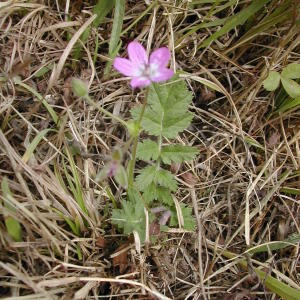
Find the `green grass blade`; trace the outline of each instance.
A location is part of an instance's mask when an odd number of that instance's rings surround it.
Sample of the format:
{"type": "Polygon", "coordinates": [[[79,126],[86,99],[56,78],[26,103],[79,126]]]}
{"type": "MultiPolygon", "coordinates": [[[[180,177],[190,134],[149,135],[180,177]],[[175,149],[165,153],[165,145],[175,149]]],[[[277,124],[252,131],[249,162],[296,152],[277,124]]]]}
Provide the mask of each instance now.
{"type": "Polygon", "coordinates": [[[111,57],[113,53],[115,53],[119,43],[122,29],[124,16],[125,12],[125,0],[118,0],[117,2],[116,0],[115,8],[113,24],[110,40],[109,45],[109,54],[111,57]]]}
{"type": "Polygon", "coordinates": [[[72,180],[74,181],[74,185],[69,181],[70,186],[72,190],[73,195],[75,199],[82,211],[83,212],[87,215],[88,215],[88,212],[85,206],[83,195],[82,185],[81,185],[80,181],[76,167],[75,161],[74,161],[73,157],[68,148],[66,148],[66,152],[68,157],[68,161],[70,165],[72,173],[72,180]]]}
{"type": "Polygon", "coordinates": [[[296,246],[300,241],[300,235],[298,234],[294,235],[293,235],[289,238],[283,241],[276,241],[267,243],[253,247],[246,252],[253,254],[256,253],[266,252],[271,251],[278,250],[291,246],[296,246]]]}
{"type": "MultiPolygon", "coordinates": [[[[95,7],[94,8],[93,13],[98,15],[94,21],[93,24],[94,27],[98,27],[99,25],[112,9],[115,3],[115,0],[98,0],[98,1],[95,7]]],[[[118,2],[120,0],[116,1],[118,2]]]]}
{"type": "Polygon", "coordinates": [[[34,89],[28,85],[22,82],[18,79],[14,79],[14,82],[18,85],[24,88],[30,92],[40,101],[41,101],[44,106],[50,115],[55,124],[58,125],[59,121],[59,118],[55,111],[53,109],[43,97],[42,95],[41,95],[34,89]]]}
{"type": "MultiPolygon", "coordinates": [[[[12,216],[4,214],[4,220],[7,231],[13,240],[17,242],[22,241],[22,229],[20,223],[15,219],[12,216]]],[[[7,177],[3,177],[1,184],[1,187],[4,200],[4,205],[7,209],[9,211],[14,212],[16,211],[14,207],[10,204],[10,199],[14,197],[13,196],[9,187],[7,177]]]]}
{"type": "Polygon", "coordinates": [[[38,145],[42,139],[44,139],[47,134],[47,133],[51,131],[56,132],[56,130],[50,129],[45,129],[41,131],[35,136],[35,137],[29,145],[26,150],[22,158],[22,160],[26,163],[27,163],[38,145]]]}
{"type": "Polygon", "coordinates": [[[241,25],[247,21],[247,19],[251,17],[267,3],[271,0],[254,0],[250,5],[238,13],[234,14],[233,16],[229,18],[222,28],[203,41],[203,43],[198,47],[200,48],[207,47],[209,44],[236,27],[236,26],[241,25]]]}
{"type": "MultiPolygon", "coordinates": [[[[257,275],[264,283],[266,287],[267,288],[274,293],[281,297],[285,300],[299,300],[300,298],[300,290],[298,290],[271,276],[267,273],[257,268],[253,268],[253,270],[257,275]]],[[[231,252],[224,250],[226,251],[221,251],[222,255],[230,259],[238,258],[236,257],[238,256],[231,252]]],[[[239,265],[245,269],[247,269],[247,263],[245,259],[241,259],[238,263],[239,265]]]]}

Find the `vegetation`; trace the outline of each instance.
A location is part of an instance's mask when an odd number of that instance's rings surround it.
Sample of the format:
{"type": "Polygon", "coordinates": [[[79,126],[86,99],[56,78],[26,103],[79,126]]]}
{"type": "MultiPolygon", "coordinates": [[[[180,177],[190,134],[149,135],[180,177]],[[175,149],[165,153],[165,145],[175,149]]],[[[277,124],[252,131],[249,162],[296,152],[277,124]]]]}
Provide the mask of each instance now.
{"type": "Polygon", "coordinates": [[[300,232],[299,218],[300,138],[300,8],[297,0],[194,0],[150,1],[146,0],[42,1],[10,0],[0,2],[0,181],[0,297],[7,299],[300,299],[298,267],[300,232]],[[134,40],[142,44],[148,53],[165,46],[171,51],[170,68],[175,74],[171,81],[155,83],[145,88],[132,88],[129,80],[114,69],[115,57],[127,57],[127,45],[134,40]]]}

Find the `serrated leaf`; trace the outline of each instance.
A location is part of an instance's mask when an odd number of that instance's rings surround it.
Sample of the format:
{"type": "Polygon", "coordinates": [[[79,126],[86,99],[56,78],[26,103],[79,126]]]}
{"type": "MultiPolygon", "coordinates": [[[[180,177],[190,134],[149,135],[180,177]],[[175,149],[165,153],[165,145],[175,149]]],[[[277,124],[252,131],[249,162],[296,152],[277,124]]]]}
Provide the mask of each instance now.
{"type": "MultiPolygon", "coordinates": [[[[163,86],[156,84],[150,86],[148,95],[147,104],[142,122],[142,128],[152,135],[159,136],[163,136],[167,138],[175,138],[178,134],[180,132],[187,128],[192,119],[192,114],[188,111],[188,107],[192,99],[192,95],[188,90],[185,83],[182,81],[175,81],[171,83],[163,86]]],[[[132,110],[133,118],[138,119],[140,112],[140,107],[132,110]]]]}
{"type": "Polygon", "coordinates": [[[132,201],[135,200],[131,198],[130,201],[122,201],[122,209],[113,209],[112,216],[112,223],[117,225],[121,230],[122,228],[125,234],[131,234],[134,230],[137,231],[142,242],[145,240],[146,223],[144,210],[144,206],[142,201],[132,201]]]}
{"type": "Polygon", "coordinates": [[[295,98],[300,97],[300,85],[295,81],[291,79],[286,78],[283,76],[281,76],[281,81],[284,88],[286,92],[290,97],[295,98]]]}
{"type": "Polygon", "coordinates": [[[149,204],[155,200],[157,199],[157,185],[153,182],[144,190],[143,195],[143,197],[147,204],[149,204]]]}
{"type": "MultiPolygon", "coordinates": [[[[195,230],[196,226],[196,222],[195,219],[192,214],[192,208],[185,205],[181,203],[180,206],[184,222],[184,224],[183,228],[186,230],[192,231],[195,230]]],[[[172,213],[170,222],[170,226],[176,226],[178,225],[178,221],[177,214],[175,207],[173,207],[171,211],[172,213]]]]}
{"type": "Polygon", "coordinates": [[[140,191],[144,191],[151,183],[155,181],[157,170],[156,166],[147,166],[146,168],[142,169],[140,173],[136,178],[136,185],[140,191]]]}
{"type": "Polygon", "coordinates": [[[158,144],[155,142],[149,139],[147,139],[142,142],[138,143],[137,152],[136,156],[139,159],[147,161],[148,160],[156,160],[159,156],[159,151],[158,144]]]}
{"type": "Polygon", "coordinates": [[[195,147],[180,145],[169,145],[167,146],[163,146],[161,151],[161,155],[162,161],[166,164],[171,164],[172,162],[177,163],[181,163],[185,161],[190,161],[198,154],[199,150],[195,147]]]}
{"type": "Polygon", "coordinates": [[[278,72],[274,71],[270,71],[268,77],[263,81],[263,85],[266,90],[269,91],[273,91],[277,89],[279,85],[280,81],[280,74],[278,72]]]}
{"type": "Polygon", "coordinates": [[[169,189],[162,187],[158,187],[156,191],[156,195],[157,199],[158,200],[163,203],[168,205],[169,206],[175,205],[171,194],[169,189]]]}
{"type": "Polygon", "coordinates": [[[283,70],[281,74],[283,76],[286,78],[291,79],[296,79],[300,78],[300,64],[294,63],[290,63],[292,64],[287,65],[283,70]]]}
{"type": "Polygon", "coordinates": [[[171,172],[168,171],[163,169],[159,169],[156,173],[155,180],[154,178],[155,182],[156,183],[163,187],[167,188],[172,191],[176,191],[177,189],[177,183],[174,176],[171,172]]]}

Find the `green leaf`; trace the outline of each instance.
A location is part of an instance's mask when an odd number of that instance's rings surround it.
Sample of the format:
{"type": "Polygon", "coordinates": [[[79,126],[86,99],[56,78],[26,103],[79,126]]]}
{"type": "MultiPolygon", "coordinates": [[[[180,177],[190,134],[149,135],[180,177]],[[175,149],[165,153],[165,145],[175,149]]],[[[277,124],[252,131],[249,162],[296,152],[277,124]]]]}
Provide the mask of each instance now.
{"type": "Polygon", "coordinates": [[[129,201],[122,201],[122,209],[113,209],[112,216],[112,223],[117,225],[121,230],[122,228],[125,234],[130,234],[134,231],[138,232],[142,242],[145,240],[146,224],[143,201],[136,201],[135,197],[131,197],[129,201]]]}
{"type": "Polygon", "coordinates": [[[254,253],[258,253],[272,251],[282,249],[291,246],[296,246],[300,241],[300,235],[298,234],[294,234],[296,235],[293,235],[289,238],[283,241],[279,241],[267,243],[263,245],[258,245],[260,246],[253,247],[246,252],[248,252],[252,254],[254,253]]]}
{"type": "Polygon", "coordinates": [[[151,183],[155,181],[155,177],[157,172],[157,170],[156,166],[147,166],[146,168],[142,169],[140,173],[136,178],[136,185],[140,191],[144,191],[151,183]]]}
{"type": "Polygon", "coordinates": [[[163,169],[159,169],[156,173],[155,180],[154,178],[155,182],[156,183],[163,187],[167,188],[171,191],[176,191],[178,187],[177,188],[177,183],[173,174],[172,173],[168,171],[163,169]]]}
{"type": "MultiPolygon", "coordinates": [[[[192,95],[187,88],[185,82],[181,81],[173,81],[171,84],[162,85],[154,84],[150,86],[148,96],[148,101],[142,121],[142,128],[152,135],[159,136],[163,136],[167,138],[175,138],[178,134],[189,126],[193,115],[188,111],[188,107],[192,99],[192,95]]],[[[139,117],[141,109],[137,108],[131,111],[133,118],[137,120],[139,117]]]]}
{"type": "Polygon", "coordinates": [[[149,204],[156,200],[165,204],[171,207],[172,205],[173,207],[174,203],[171,193],[169,189],[161,186],[158,186],[153,182],[144,190],[143,195],[144,200],[149,204]]]}
{"type": "Polygon", "coordinates": [[[277,89],[279,85],[280,81],[280,74],[278,72],[274,71],[270,71],[268,76],[263,82],[264,88],[268,91],[273,91],[277,89]]]}
{"type": "Polygon", "coordinates": [[[163,203],[171,207],[172,206],[174,205],[174,202],[171,194],[169,189],[162,187],[157,187],[156,191],[157,195],[156,193],[157,200],[158,200],[163,203]]]}
{"type": "Polygon", "coordinates": [[[125,0],[119,0],[115,2],[115,7],[113,25],[110,39],[109,44],[109,55],[112,56],[112,54],[116,52],[117,47],[119,43],[121,31],[122,31],[123,22],[125,11],[125,0]]]}
{"type": "Polygon", "coordinates": [[[182,145],[169,145],[167,146],[163,146],[161,151],[161,155],[162,161],[166,164],[170,164],[173,162],[177,163],[181,163],[185,161],[191,161],[198,154],[199,150],[195,147],[186,146],[182,145]]]}
{"type": "Polygon", "coordinates": [[[278,113],[278,112],[282,113],[289,110],[299,106],[300,108],[300,97],[298,97],[294,99],[288,99],[281,104],[280,107],[273,113],[278,113]]]}
{"type": "Polygon", "coordinates": [[[93,13],[98,15],[94,21],[93,24],[94,27],[98,27],[99,25],[112,9],[115,3],[115,0],[98,0],[98,1],[95,7],[94,8],[93,13]]]}
{"type": "Polygon", "coordinates": [[[137,152],[136,156],[139,159],[147,161],[150,160],[156,160],[159,156],[159,148],[157,143],[149,139],[147,139],[142,142],[138,143],[137,152]]]}
{"type": "Polygon", "coordinates": [[[287,93],[290,97],[295,98],[300,97],[300,85],[295,81],[291,79],[286,78],[283,76],[281,76],[281,81],[284,88],[287,93]]]}
{"type": "MultiPolygon", "coordinates": [[[[22,241],[22,230],[21,225],[18,221],[8,214],[5,213],[4,218],[6,228],[8,233],[12,238],[13,240],[17,242],[22,241]]],[[[16,209],[9,203],[12,201],[13,197],[11,190],[10,190],[7,177],[4,176],[1,183],[1,187],[4,200],[4,205],[7,209],[7,210],[12,212],[12,213],[16,212],[16,209]]]]}
{"type": "Polygon", "coordinates": [[[45,129],[41,131],[35,136],[35,137],[32,141],[26,148],[26,150],[24,154],[23,155],[22,160],[26,163],[27,163],[33,154],[33,153],[40,142],[44,137],[45,139],[46,134],[51,131],[56,132],[56,130],[50,129],[45,129]]]}
{"type": "Polygon", "coordinates": [[[240,12],[233,14],[233,16],[229,18],[228,19],[222,28],[211,35],[206,39],[202,43],[199,48],[207,47],[209,44],[236,27],[236,26],[241,25],[246,22],[246,20],[250,18],[267,3],[271,0],[253,0],[249,6],[241,10],[240,12]]]}
{"type": "MultiPolygon", "coordinates": [[[[257,268],[252,268],[258,276],[264,283],[267,289],[268,289],[274,293],[275,293],[283,299],[288,300],[296,300],[300,299],[300,291],[296,289],[291,287],[275,278],[271,276],[267,273],[257,268]]],[[[237,255],[233,253],[226,250],[219,250],[221,254],[230,259],[238,258],[237,257],[237,255]]],[[[238,259],[238,264],[247,270],[248,269],[247,262],[248,261],[242,259],[238,259]]]]}
{"type": "MultiPolygon", "coordinates": [[[[186,230],[192,231],[195,230],[196,226],[196,223],[195,219],[192,214],[192,208],[187,206],[182,203],[181,202],[180,206],[184,222],[183,228],[186,230]]],[[[170,226],[176,226],[178,225],[178,221],[176,209],[174,206],[171,210],[172,213],[170,222],[170,226]]]]}
{"type": "Polygon", "coordinates": [[[118,184],[124,188],[126,189],[128,186],[128,180],[127,173],[125,169],[122,165],[118,165],[116,175],[114,177],[118,184]]]}
{"type": "Polygon", "coordinates": [[[300,78],[300,64],[294,63],[290,63],[292,64],[287,65],[283,70],[281,74],[284,77],[290,79],[296,79],[300,78]]]}

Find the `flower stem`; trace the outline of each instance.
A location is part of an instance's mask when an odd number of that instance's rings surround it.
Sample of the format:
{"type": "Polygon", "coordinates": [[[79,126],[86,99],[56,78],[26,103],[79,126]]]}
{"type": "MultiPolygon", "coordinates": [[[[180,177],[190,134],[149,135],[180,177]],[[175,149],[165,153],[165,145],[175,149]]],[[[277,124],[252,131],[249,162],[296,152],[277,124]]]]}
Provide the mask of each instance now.
{"type": "MultiPolygon", "coordinates": [[[[135,136],[133,140],[132,157],[129,163],[128,178],[128,185],[129,187],[133,185],[134,177],[134,172],[136,160],[137,147],[139,138],[139,134],[135,136]]],[[[138,127],[140,127],[145,110],[147,104],[147,100],[148,96],[149,88],[146,89],[145,97],[140,114],[137,124],[138,127]]]]}

